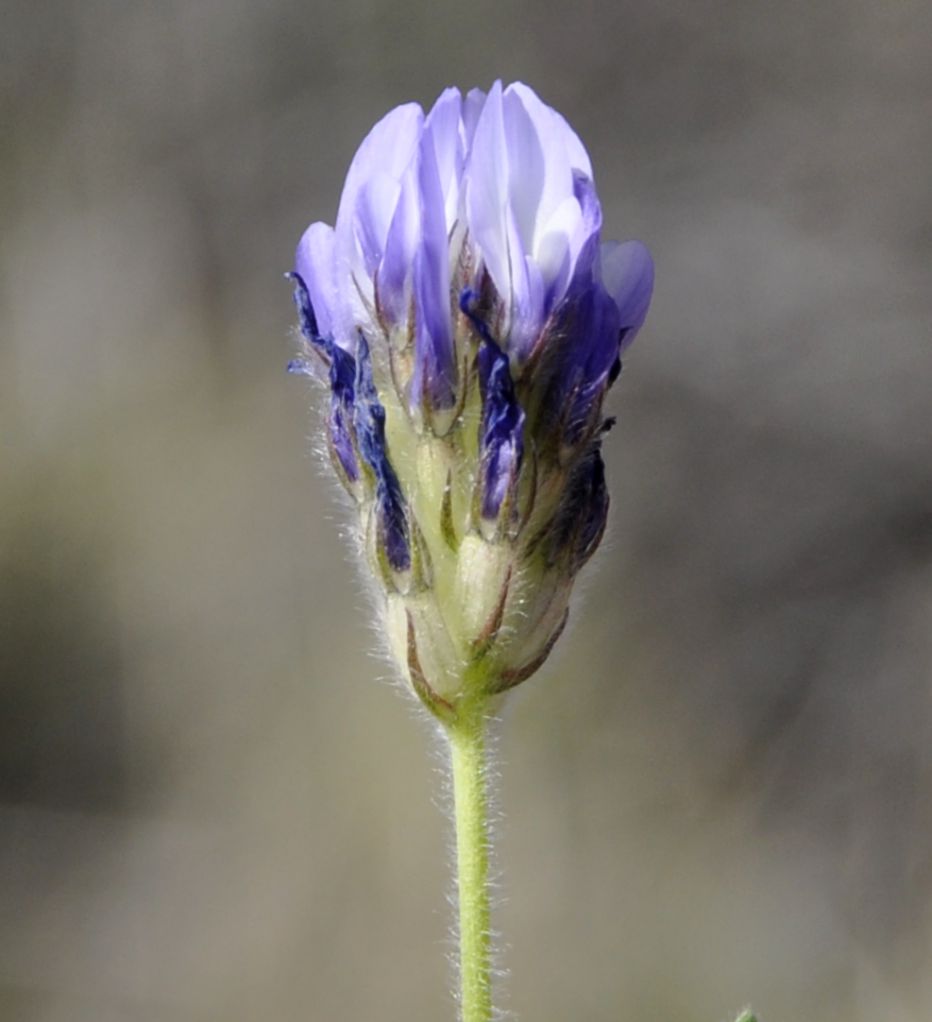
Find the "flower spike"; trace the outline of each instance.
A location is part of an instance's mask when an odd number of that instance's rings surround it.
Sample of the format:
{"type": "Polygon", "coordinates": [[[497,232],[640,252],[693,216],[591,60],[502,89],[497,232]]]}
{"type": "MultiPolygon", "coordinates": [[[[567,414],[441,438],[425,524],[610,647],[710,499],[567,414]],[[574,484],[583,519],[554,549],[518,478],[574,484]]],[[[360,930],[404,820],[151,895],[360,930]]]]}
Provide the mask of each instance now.
{"type": "Polygon", "coordinates": [[[453,708],[475,690],[502,691],[528,676],[554,645],[565,616],[574,577],[598,546],[605,529],[609,500],[600,448],[607,425],[601,408],[627,349],[645,319],[653,284],[653,263],[644,245],[601,241],[602,215],[588,154],[569,124],[522,83],[495,83],[489,93],[446,90],[426,115],[415,103],[396,108],[378,123],[360,146],[348,174],[335,225],[312,223],[298,245],[292,281],[306,355],[293,369],[304,373],[316,357],[327,367],[330,387],[329,444],[339,476],[355,496],[373,570],[383,586],[383,617],[398,664],[413,690],[435,713],[441,698],[453,708]]]}

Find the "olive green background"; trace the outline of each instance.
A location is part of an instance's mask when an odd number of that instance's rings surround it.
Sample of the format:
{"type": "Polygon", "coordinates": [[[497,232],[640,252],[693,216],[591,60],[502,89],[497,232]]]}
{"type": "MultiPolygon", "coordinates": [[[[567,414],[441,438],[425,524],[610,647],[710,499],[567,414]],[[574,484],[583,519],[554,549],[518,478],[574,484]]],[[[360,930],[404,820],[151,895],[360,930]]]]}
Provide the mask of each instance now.
{"type": "Polygon", "coordinates": [[[308,221],[333,218],[348,160],[370,124],[398,101],[431,102],[442,87],[523,78],[569,118],[591,151],[609,236],[645,239],[658,261],[654,308],[610,402],[620,421],[606,445],[613,504],[609,533],[550,665],[512,699],[499,732],[498,865],[504,878],[495,920],[507,944],[502,1004],[526,1022],[723,1022],[752,1000],[766,1022],[924,1022],[932,1016],[932,42],[932,6],[920,0],[533,4],[204,0],[7,0],[0,46],[0,1018],[14,1022],[450,1021],[449,835],[439,741],[392,684],[371,625],[365,587],[339,535],[346,515],[308,440],[317,427],[306,386],[283,372],[294,345],[289,286],[280,278],[308,221]]]}

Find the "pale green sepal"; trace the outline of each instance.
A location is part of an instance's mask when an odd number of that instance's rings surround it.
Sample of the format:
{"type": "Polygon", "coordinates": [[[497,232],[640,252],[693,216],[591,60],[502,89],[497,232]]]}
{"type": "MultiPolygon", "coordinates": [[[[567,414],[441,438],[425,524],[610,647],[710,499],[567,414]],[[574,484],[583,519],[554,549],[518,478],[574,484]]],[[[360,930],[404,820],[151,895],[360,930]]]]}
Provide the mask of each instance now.
{"type": "Polygon", "coordinates": [[[407,612],[407,667],[412,686],[417,696],[432,714],[446,724],[452,724],[456,719],[456,709],[454,705],[435,691],[428,680],[421,665],[417,647],[416,633],[410,612],[407,612]]]}

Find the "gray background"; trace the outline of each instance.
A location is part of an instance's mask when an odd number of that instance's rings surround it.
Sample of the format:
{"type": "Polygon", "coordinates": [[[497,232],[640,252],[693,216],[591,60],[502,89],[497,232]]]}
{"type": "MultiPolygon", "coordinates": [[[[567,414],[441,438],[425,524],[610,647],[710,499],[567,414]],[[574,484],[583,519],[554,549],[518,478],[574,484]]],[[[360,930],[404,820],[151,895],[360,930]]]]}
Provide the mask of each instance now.
{"type": "Polygon", "coordinates": [[[606,449],[614,502],[609,536],[551,666],[515,696],[501,730],[499,857],[507,894],[495,917],[509,944],[504,1002],[524,1020],[721,1022],[751,999],[768,1022],[923,1022],[932,1016],[932,420],[930,339],[932,230],[932,7],[923,0],[528,4],[383,2],[6,0],[0,44],[0,673],[0,1018],[26,1022],[449,1020],[448,839],[439,751],[430,731],[384,679],[359,579],[338,536],[343,512],[310,453],[307,390],[282,372],[293,346],[289,289],[280,276],[306,223],[333,217],[347,163],[366,129],[393,104],[502,78],[527,80],[577,128],[593,156],[609,236],[644,238],[658,260],[655,305],[611,401],[621,420],[606,449]]]}

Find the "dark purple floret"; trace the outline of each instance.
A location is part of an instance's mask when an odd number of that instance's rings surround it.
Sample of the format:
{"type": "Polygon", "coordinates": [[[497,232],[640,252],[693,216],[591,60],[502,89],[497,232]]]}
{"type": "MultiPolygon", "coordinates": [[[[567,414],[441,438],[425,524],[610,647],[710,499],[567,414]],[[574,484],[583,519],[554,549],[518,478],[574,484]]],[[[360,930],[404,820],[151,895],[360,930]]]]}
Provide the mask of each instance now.
{"type": "Polygon", "coordinates": [[[475,313],[475,294],[467,289],[460,296],[460,308],[469,318],[481,339],[477,360],[478,375],[482,400],[482,416],[480,426],[480,447],[482,482],[482,516],[492,521],[497,517],[509,488],[517,477],[523,456],[523,432],[525,414],[516,397],[507,356],[493,338],[484,320],[475,313]]]}
{"type": "Polygon", "coordinates": [[[621,339],[618,310],[613,300],[599,284],[593,284],[581,294],[571,313],[571,334],[566,343],[571,346],[575,355],[572,371],[566,374],[567,382],[572,381],[572,392],[565,397],[569,404],[565,420],[565,442],[573,444],[578,441],[589,419],[591,409],[597,406],[602,395],[611,384],[614,367],[619,358],[621,339]]]}
{"type": "MultiPolygon", "coordinates": [[[[331,403],[328,426],[332,448],[349,480],[354,482],[359,478],[352,429],[354,401],[355,360],[351,354],[338,346],[330,337],[323,337],[319,332],[317,320],[306,284],[297,271],[285,275],[294,282],[294,302],[298,312],[299,324],[303,337],[328,365],[331,394],[331,403]]],[[[289,363],[289,372],[307,372],[306,364],[298,359],[289,363]]]]}
{"type": "Polygon", "coordinates": [[[317,320],[306,284],[302,277],[295,270],[284,274],[286,278],[294,282],[293,300],[298,314],[299,324],[302,334],[308,342],[317,347],[325,343],[319,332],[317,320]]]}
{"type": "MultiPolygon", "coordinates": [[[[374,384],[368,345],[363,335],[359,333],[356,357],[335,343],[332,338],[321,336],[308,290],[301,276],[295,272],[286,275],[295,283],[294,299],[303,337],[328,365],[331,394],[331,407],[328,422],[332,447],[349,479],[355,482],[359,476],[356,449],[375,477],[377,510],[382,543],[390,564],[395,570],[404,571],[410,567],[410,550],[405,503],[397,477],[388,458],[385,435],[385,412],[374,384]]],[[[303,371],[302,363],[293,363],[288,367],[294,371],[303,371]]]]}
{"type": "Polygon", "coordinates": [[[575,552],[579,568],[589,559],[599,544],[605,529],[609,504],[609,498],[605,478],[605,467],[599,447],[595,446],[582,464],[579,475],[580,493],[580,502],[582,514],[579,530],[576,537],[575,552]]]}
{"type": "Polygon", "coordinates": [[[409,534],[405,502],[396,473],[388,457],[385,433],[385,411],[379,400],[372,376],[371,361],[367,342],[360,331],[357,348],[355,387],[356,396],[353,420],[360,454],[375,476],[376,484],[376,502],[381,542],[391,566],[397,571],[406,571],[411,565],[409,534]]]}
{"type": "Polygon", "coordinates": [[[354,482],[359,478],[352,429],[354,402],[354,382],[356,371],[355,361],[352,355],[331,343],[330,382],[332,396],[330,414],[328,422],[333,449],[349,479],[354,482]]]}
{"type": "Polygon", "coordinates": [[[587,437],[598,424],[602,398],[612,381],[614,367],[619,360],[620,336],[618,308],[601,284],[590,279],[576,281],[557,314],[540,347],[534,372],[536,399],[533,406],[532,419],[540,450],[550,452],[576,445],[587,437]]]}
{"type": "Polygon", "coordinates": [[[574,469],[567,484],[565,496],[545,539],[544,553],[549,564],[566,563],[571,574],[575,574],[591,556],[600,543],[605,528],[609,504],[609,498],[605,480],[605,468],[599,444],[595,442],[574,469]]]}
{"type": "Polygon", "coordinates": [[[494,342],[486,341],[481,346],[478,355],[478,374],[483,404],[480,431],[481,468],[483,473],[482,516],[491,520],[497,518],[505,496],[519,473],[523,454],[523,428],[525,416],[516,398],[509,368],[509,359],[494,342]]]}

